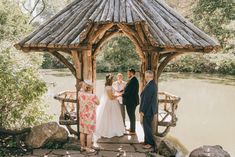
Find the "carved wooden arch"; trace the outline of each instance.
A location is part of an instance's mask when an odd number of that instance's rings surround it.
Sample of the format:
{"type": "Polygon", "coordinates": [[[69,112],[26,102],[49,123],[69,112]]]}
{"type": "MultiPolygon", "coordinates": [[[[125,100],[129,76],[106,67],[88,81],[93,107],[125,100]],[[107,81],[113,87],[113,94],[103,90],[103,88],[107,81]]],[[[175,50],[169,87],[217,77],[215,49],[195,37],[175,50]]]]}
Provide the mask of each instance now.
{"type": "MultiPolygon", "coordinates": [[[[116,26],[121,30],[119,30],[112,32],[107,32],[109,31],[107,28],[106,32],[102,32],[102,34],[100,38],[98,37],[97,36],[95,37],[99,39],[97,40],[96,41],[95,48],[93,51],[92,59],[93,61],[92,66],[93,64],[93,77],[92,79],[95,83],[96,77],[96,57],[100,52],[103,45],[109,40],[115,37],[120,36],[125,36],[129,38],[135,46],[136,52],[137,53],[139,57],[141,62],[140,73],[140,88],[142,91],[144,84],[144,72],[146,69],[146,57],[142,49],[143,45],[141,45],[140,40],[141,39],[137,37],[132,34],[128,33],[128,28],[127,28],[128,26],[121,25],[122,24],[118,25],[113,25],[116,26]],[[127,29],[125,29],[126,27],[127,29]]],[[[109,28],[111,28],[110,26],[109,28]]]]}

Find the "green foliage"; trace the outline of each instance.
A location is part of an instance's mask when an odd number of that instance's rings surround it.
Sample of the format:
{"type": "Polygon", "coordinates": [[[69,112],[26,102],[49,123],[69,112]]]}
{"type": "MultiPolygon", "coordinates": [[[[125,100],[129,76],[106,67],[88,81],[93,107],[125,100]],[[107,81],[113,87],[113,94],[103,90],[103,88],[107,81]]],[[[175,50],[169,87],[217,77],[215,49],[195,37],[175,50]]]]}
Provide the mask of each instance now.
{"type": "Polygon", "coordinates": [[[181,72],[214,73],[231,74],[235,74],[234,69],[235,59],[234,42],[235,22],[234,20],[235,16],[234,4],[233,0],[198,0],[196,1],[188,0],[187,3],[181,4],[179,0],[167,0],[170,5],[175,8],[185,16],[187,16],[191,18],[194,24],[211,36],[213,36],[218,39],[222,47],[222,51],[227,53],[225,54],[212,54],[204,55],[200,54],[194,55],[184,55],[173,61],[166,67],[165,71],[181,72]]]}
{"type": "Polygon", "coordinates": [[[30,32],[28,31],[32,29],[31,28],[28,24],[27,26],[28,19],[27,16],[22,13],[19,6],[18,5],[15,1],[5,0],[1,0],[0,3],[0,41],[7,40],[14,40],[22,36],[27,32],[30,32]]]}
{"type": "Polygon", "coordinates": [[[194,55],[184,55],[176,59],[169,64],[167,66],[165,69],[166,72],[185,72],[204,73],[219,73],[226,74],[235,75],[235,56],[232,54],[226,54],[220,55],[222,54],[206,55],[200,54],[196,54],[194,55]]]}
{"type": "Polygon", "coordinates": [[[43,109],[45,105],[41,102],[41,96],[45,93],[47,89],[45,83],[41,80],[38,79],[39,76],[37,71],[40,63],[41,63],[41,59],[40,55],[36,54],[29,55],[17,52],[12,47],[16,40],[21,37],[26,35],[32,27],[27,24],[28,20],[28,17],[24,15],[21,11],[19,6],[16,1],[2,0],[0,2],[0,68],[0,125],[2,127],[11,129],[27,127],[38,124],[41,122],[48,120],[49,117],[45,115],[43,109]]]}
{"type": "Polygon", "coordinates": [[[233,45],[232,46],[231,41],[234,37],[235,33],[235,27],[234,22],[235,16],[234,11],[234,4],[233,0],[199,0],[195,6],[195,7],[193,11],[193,21],[197,26],[211,35],[215,35],[218,40],[219,40],[221,44],[224,49],[231,49],[233,45]]]}
{"type": "Polygon", "coordinates": [[[43,57],[43,61],[41,67],[44,69],[53,69],[66,68],[64,64],[59,61],[59,60],[48,53],[44,53],[43,57]]]}
{"type": "Polygon", "coordinates": [[[27,56],[23,56],[19,53],[11,50],[12,49],[0,50],[0,94],[1,92],[0,101],[0,111],[1,109],[0,118],[0,123],[1,127],[8,128],[19,128],[26,127],[38,124],[41,122],[48,120],[49,116],[45,116],[45,112],[44,112],[42,103],[40,97],[47,91],[46,85],[43,81],[38,79],[37,70],[32,64],[31,60],[26,61],[27,56]],[[25,62],[29,62],[26,65],[25,62]]]}
{"type": "Polygon", "coordinates": [[[110,72],[125,71],[129,68],[132,68],[139,69],[140,63],[139,58],[136,52],[135,51],[135,47],[131,41],[126,37],[115,37],[110,40],[103,46],[101,54],[97,57],[97,72],[110,72]]]}

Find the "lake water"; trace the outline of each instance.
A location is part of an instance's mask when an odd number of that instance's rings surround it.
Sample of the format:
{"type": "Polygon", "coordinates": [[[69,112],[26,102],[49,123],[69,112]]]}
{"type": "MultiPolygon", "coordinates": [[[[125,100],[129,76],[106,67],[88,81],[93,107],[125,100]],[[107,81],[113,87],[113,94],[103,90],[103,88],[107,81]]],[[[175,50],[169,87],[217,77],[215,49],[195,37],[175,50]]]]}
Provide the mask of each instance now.
{"type": "MultiPolygon", "coordinates": [[[[204,74],[192,74],[170,73],[164,73],[160,80],[159,87],[159,91],[166,91],[182,98],[181,99],[177,112],[178,121],[177,126],[171,129],[169,135],[178,139],[188,150],[190,152],[194,149],[203,145],[220,145],[234,157],[235,155],[235,82],[235,76],[208,75],[204,74]]],[[[53,96],[59,92],[66,90],[75,90],[75,78],[66,70],[59,71],[55,70],[42,70],[41,72],[43,80],[47,81],[48,91],[45,97],[46,102],[49,104],[49,108],[48,113],[54,115],[54,120],[58,121],[58,117],[60,113],[60,103],[53,99],[53,96]]],[[[98,74],[97,87],[97,95],[101,96],[103,90],[104,82],[103,78],[105,74],[98,74]]]]}

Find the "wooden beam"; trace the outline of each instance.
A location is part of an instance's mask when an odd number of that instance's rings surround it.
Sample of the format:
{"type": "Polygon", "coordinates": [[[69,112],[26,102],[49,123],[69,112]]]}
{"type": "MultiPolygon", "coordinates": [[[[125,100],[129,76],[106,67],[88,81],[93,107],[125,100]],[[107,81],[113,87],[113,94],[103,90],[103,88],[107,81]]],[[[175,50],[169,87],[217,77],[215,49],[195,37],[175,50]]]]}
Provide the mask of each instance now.
{"type": "Polygon", "coordinates": [[[128,36],[131,36],[136,39],[136,40],[140,46],[141,47],[145,46],[144,45],[144,44],[141,40],[137,32],[136,32],[132,29],[130,28],[126,25],[122,24],[118,24],[118,27],[120,27],[122,31],[126,34],[128,34],[128,36]]]}
{"type": "Polygon", "coordinates": [[[56,51],[52,51],[54,52],[49,52],[58,59],[68,68],[69,68],[69,69],[76,78],[76,70],[73,65],[74,64],[72,64],[62,55],[58,52],[56,51]]]}
{"type": "Polygon", "coordinates": [[[73,61],[75,66],[76,72],[76,77],[78,80],[79,83],[82,79],[82,69],[81,71],[82,67],[81,58],[79,53],[81,52],[74,50],[71,51],[73,61]]]}
{"type": "Polygon", "coordinates": [[[72,50],[77,50],[79,51],[91,49],[89,48],[92,46],[88,45],[81,45],[74,47],[74,45],[68,45],[70,46],[58,47],[20,47],[19,49],[17,48],[19,50],[21,50],[26,53],[31,52],[46,52],[61,51],[67,53],[71,55],[70,52],[72,50]]]}
{"type": "MultiPolygon", "coordinates": [[[[70,54],[70,51],[73,50],[80,50],[78,51],[89,50],[91,46],[92,45],[75,45],[71,44],[73,45],[63,45],[59,46],[59,45],[51,47],[30,47],[30,45],[26,45],[23,47],[17,47],[18,50],[21,50],[26,53],[31,52],[42,52],[61,51],[70,54]]],[[[174,52],[183,52],[185,53],[189,52],[208,53],[212,51],[214,51],[214,49],[204,48],[173,48],[161,47],[147,46],[141,45],[142,52],[143,51],[157,51],[161,53],[162,54],[174,52]]],[[[126,36],[132,36],[130,33],[126,36]]],[[[102,36],[101,40],[103,38],[102,36]]],[[[126,32],[125,34],[127,34],[126,32]]]]}
{"type": "Polygon", "coordinates": [[[103,45],[105,42],[105,41],[109,40],[114,37],[117,36],[124,35],[122,33],[118,32],[114,32],[110,33],[106,33],[102,38],[102,40],[101,38],[97,44],[96,48],[93,53],[93,56],[96,56],[100,50],[100,49],[103,45]]]}
{"type": "Polygon", "coordinates": [[[175,52],[185,52],[183,53],[188,52],[197,52],[208,53],[212,51],[213,51],[213,49],[209,49],[199,48],[160,48],[159,50],[161,54],[175,52]]]}
{"type": "Polygon", "coordinates": [[[144,45],[147,45],[147,39],[146,41],[145,36],[141,26],[141,23],[137,23],[136,22],[135,27],[139,36],[141,40],[144,45]]]}
{"type": "Polygon", "coordinates": [[[158,69],[157,78],[158,80],[160,76],[167,64],[173,59],[179,55],[180,55],[183,53],[175,52],[174,53],[167,55],[164,60],[160,63],[158,69]]]}
{"type": "Polygon", "coordinates": [[[102,37],[106,31],[110,29],[113,25],[113,23],[109,23],[102,26],[102,27],[98,29],[95,33],[90,36],[88,40],[89,43],[94,43],[96,39],[100,36],[102,37]]]}
{"type": "Polygon", "coordinates": [[[145,60],[145,56],[142,50],[142,46],[141,48],[142,45],[140,45],[136,38],[126,31],[126,32],[122,30],[123,32],[133,43],[135,45],[136,51],[142,61],[145,60]]]}
{"type": "Polygon", "coordinates": [[[80,43],[81,43],[87,38],[89,34],[92,29],[93,26],[94,28],[94,24],[93,23],[89,23],[87,27],[80,35],[81,36],[78,36],[80,43]]]}
{"type": "Polygon", "coordinates": [[[160,43],[157,43],[155,38],[154,38],[150,32],[149,27],[147,24],[142,22],[141,24],[142,28],[147,40],[149,41],[147,42],[154,46],[158,46],[156,47],[160,46],[160,43]]]}

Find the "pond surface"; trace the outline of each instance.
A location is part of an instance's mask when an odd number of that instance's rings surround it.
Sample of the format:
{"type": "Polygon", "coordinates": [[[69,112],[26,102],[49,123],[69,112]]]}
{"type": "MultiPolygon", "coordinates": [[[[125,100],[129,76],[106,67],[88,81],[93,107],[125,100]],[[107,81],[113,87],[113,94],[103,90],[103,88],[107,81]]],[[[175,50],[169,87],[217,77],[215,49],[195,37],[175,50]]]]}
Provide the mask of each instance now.
{"type": "MultiPolygon", "coordinates": [[[[203,145],[220,145],[231,154],[232,157],[235,156],[235,83],[235,76],[212,75],[202,74],[193,74],[171,73],[164,73],[160,80],[159,87],[159,91],[166,91],[182,98],[177,111],[178,122],[176,127],[172,128],[169,135],[176,138],[191,152],[193,149],[203,145]]],[[[75,90],[75,78],[66,70],[42,70],[41,72],[43,80],[47,81],[48,91],[44,98],[49,105],[49,109],[48,113],[55,115],[54,120],[58,121],[58,117],[60,113],[60,103],[53,99],[53,96],[59,92],[66,90],[75,90]]],[[[101,97],[104,87],[104,80],[105,74],[98,74],[97,86],[97,95],[101,97]]]]}

